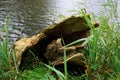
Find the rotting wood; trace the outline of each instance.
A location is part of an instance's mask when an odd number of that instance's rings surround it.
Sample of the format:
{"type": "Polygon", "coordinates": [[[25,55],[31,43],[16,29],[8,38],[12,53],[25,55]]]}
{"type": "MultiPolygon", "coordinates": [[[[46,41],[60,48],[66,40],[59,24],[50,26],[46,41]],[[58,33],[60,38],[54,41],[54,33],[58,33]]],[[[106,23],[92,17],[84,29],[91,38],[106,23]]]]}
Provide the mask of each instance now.
{"type": "MultiPolygon", "coordinates": [[[[71,16],[71,17],[66,19],[59,23],[54,24],[50,26],[49,26],[39,33],[38,34],[28,38],[23,38],[15,42],[14,46],[14,50],[16,55],[17,64],[18,68],[21,63],[22,56],[24,58],[23,54],[25,54],[29,53],[28,50],[29,49],[37,56],[40,58],[41,58],[45,57],[47,60],[52,62],[52,64],[56,65],[63,64],[63,47],[61,42],[61,38],[63,38],[66,44],[67,44],[77,39],[84,38],[88,37],[89,36],[89,32],[90,28],[87,24],[87,23],[83,16],[77,16],[79,17],[71,16]],[[57,50],[57,54],[55,54],[56,52],[57,50]]],[[[76,48],[76,47],[81,45],[81,43],[79,43],[79,44],[71,46],[67,48],[66,47],[67,53],[67,61],[73,62],[79,65],[85,65],[84,56],[82,53],[77,52],[78,49],[83,48],[81,47],[76,48]],[[77,60],[79,61],[76,61],[77,60]],[[78,64],[79,63],[81,64],[78,64]]],[[[93,22],[94,27],[95,27],[99,26],[99,24],[95,22],[93,22]]],[[[88,16],[89,18],[89,15],[88,16]]]]}

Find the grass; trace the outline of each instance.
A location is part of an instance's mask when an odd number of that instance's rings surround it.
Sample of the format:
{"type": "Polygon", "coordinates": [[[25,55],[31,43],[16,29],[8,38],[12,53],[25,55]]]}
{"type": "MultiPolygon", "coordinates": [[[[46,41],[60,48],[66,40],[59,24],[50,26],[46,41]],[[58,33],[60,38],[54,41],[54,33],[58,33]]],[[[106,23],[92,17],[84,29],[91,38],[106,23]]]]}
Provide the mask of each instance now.
{"type": "Polygon", "coordinates": [[[1,34],[2,42],[0,42],[0,79],[3,80],[11,80],[15,79],[20,80],[56,80],[56,78],[59,78],[61,80],[82,80],[83,78],[86,80],[119,80],[120,78],[120,36],[120,24],[118,19],[117,10],[117,6],[118,0],[115,1],[111,0],[107,0],[107,2],[101,5],[104,9],[105,10],[101,12],[99,16],[94,15],[93,13],[92,18],[92,19],[96,19],[98,20],[100,24],[99,28],[94,28],[91,22],[84,12],[85,11],[79,10],[79,13],[83,15],[91,29],[90,33],[90,37],[77,40],[69,44],[65,45],[65,47],[67,47],[73,45],[82,41],[84,41],[83,45],[83,47],[86,43],[87,45],[86,51],[84,51],[89,70],[88,73],[81,76],[72,76],[68,73],[66,59],[66,50],[64,50],[64,72],[66,73],[61,73],[60,71],[49,65],[44,64],[36,66],[32,69],[27,69],[22,72],[16,67],[16,62],[14,52],[9,46],[9,37],[8,39],[9,32],[8,34],[9,20],[7,16],[6,20],[6,24],[5,26],[1,26],[3,27],[3,31],[6,33],[6,37],[3,37],[1,34]],[[53,70],[56,73],[52,74],[53,70]],[[13,59],[13,62],[11,62],[11,59],[13,59]],[[14,68],[13,66],[14,64],[14,68]]]}
{"type": "Polygon", "coordinates": [[[16,65],[15,56],[13,50],[9,48],[9,43],[8,32],[9,20],[7,16],[6,19],[6,25],[4,26],[2,26],[2,31],[6,33],[6,37],[4,39],[4,36],[3,38],[1,34],[2,40],[2,42],[0,42],[0,79],[4,79],[2,80],[7,79],[11,79],[15,77],[17,75],[13,75],[14,73],[17,74],[18,70],[17,67],[14,67],[13,69],[13,65],[16,65]],[[11,62],[11,59],[13,59],[13,62],[11,62]]]}
{"type": "MultiPolygon", "coordinates": [[[[18,76],[17,80],[56,80],[56,78],[52,75],[51,74],[51,68],[53,68],[47,65],[43,66],[44,65],[40,65],[38,68],[38,66],[31,70],[24,70],[20,76],[18,76]],[[45,67],[46,66],[48,67],[45,67]]],[[[62,80],[62,79],[61,78],[61,80],[62,80]]]]}

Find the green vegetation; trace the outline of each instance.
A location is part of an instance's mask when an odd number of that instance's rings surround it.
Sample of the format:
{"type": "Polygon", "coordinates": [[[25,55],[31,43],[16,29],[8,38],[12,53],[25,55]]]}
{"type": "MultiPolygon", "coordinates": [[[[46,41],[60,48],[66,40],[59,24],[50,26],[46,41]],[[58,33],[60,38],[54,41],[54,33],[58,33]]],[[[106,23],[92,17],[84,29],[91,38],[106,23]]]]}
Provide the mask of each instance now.
{"type": "Polygon", "coordinates": [[[0,79],[4,79],[2,80],[7,79],[13,79],[16,75],[17,73],[18,75],[18,70],[16,66],[16,62],[14,52],[11,48],[10,50],[9,43],[8,32],[9,20],[7,16],[6,19],[6,25],[4,26],[2,26],[2,31],[6,33],[6,37],[4,38],[1,34],[2,42],[0,42],[0,79]],[[14,64],[15,67],[13,67],[14,64]]]}
{"type": "Polygon", "coordinates": [[[84,16],[87,22],[91,29],[90,37],[77,40],[65,46],[66,47],[67,47],[74,44],[79,42],[84,41],[83,45],[87,44],[87,48],[82,52],[86,54],[85,55],[88,66],[88,73],[81,76],[73,76],[67,73],[67,64],[65,58],[66,60],[66,52],[64,49],[64,69],[65,73],[64,74],[59,71],[53,67],[50,66],[42,63],[39,63],[39,65],[33,66],[33,69],[27,69],[22,72],[21,70],[20,72],[16,66],[16,62],[14,52],[11,48],[10,50],[9,43],[8,32],[9,20],[10,19],[6,18],[6,24],[5,26],[1,26],[3,27],[3,31],[6,33],[6,37],[2,37],[2,42],[0,42],[0,80],[14,80],[12,79],[21,80],[56,80],[56,78],[60,79],[61,80],[82,80],[83,78],[86,80],[119,80],[120,78],[120,36],[120,24],[118,19],[117,10],[117,2],[115,2],[111,0],[107,0],[107,2],[101,5],[103,6],[105,11],[101,11],[103,12],[98,16],[94,15],[93,13],[92,18],[92,19],[97,20],[99,21],[100,25],[99,27],[95,29],[91,23],[91,22],[84,12],[80,8],[80,12],[78,12],[84,16]],[[12,62],[11,63],[11,58],[14,61],[12,62]],[[52,72],[53,70],[54,72],[54,73],[52,72]],[[13,66],[14,64],[14,68],[13,66]]]}

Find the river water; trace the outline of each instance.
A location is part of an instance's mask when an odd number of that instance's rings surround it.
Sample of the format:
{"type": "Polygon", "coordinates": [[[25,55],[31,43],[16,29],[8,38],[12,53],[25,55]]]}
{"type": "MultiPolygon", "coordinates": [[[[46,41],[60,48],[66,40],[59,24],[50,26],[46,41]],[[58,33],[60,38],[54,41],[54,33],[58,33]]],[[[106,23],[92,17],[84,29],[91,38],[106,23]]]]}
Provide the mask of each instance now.
{"type": "MultiPolygon", "coordinates": [[[[76,10],[80,8],[87,8],[85,9],[89,12],[94,12],[95,14],[99,14],[99,12],[104,8],[100,5],[103,3],[108,0],[0,0],[0,25],[4,25],[5,24],[5,20],[6,16],[8,16],[10,20],[10,28],[9,26],[10,39],[15,41],[17,39],[21,37],[31,36],[38,33],[44,28],[49,25],[55,23],[55,21],[59,21],[59,18],[63,16],[69,16],[74,14],[74,13],[70,11],[76,10]]],[[[118,10],[120,10],[119,8],[118,10]]]]}

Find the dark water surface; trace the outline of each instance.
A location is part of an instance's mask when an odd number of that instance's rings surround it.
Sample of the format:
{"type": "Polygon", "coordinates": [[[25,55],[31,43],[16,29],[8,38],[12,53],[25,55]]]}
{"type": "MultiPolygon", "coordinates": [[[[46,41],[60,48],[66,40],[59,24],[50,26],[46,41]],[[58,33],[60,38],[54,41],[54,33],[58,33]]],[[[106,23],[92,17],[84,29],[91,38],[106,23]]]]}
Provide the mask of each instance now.
{"type": "Polygon", "coordinates": [[[14,40],[15,40],[20,37],[31,36],[38,33],[39,32],[44,28],[49,25],[53,23],[53,21],[58,20],[58,16],[62,15],[69,16],[73,14],[73,13],[69,11],[74,10],[80,8],[78,7],[84,8],[84,5],[86,5],[86,7],[85,7],[88,11],[89,12],[95,12],[93,13],[97,14],[100,12],[98,11],[103,9],[102,8],[100,5],[105,1],[103,0],[0,0],[0,25],[4,24],[6,15],[7,16],[9,16],[10,20],[10,29],[9,27],[10,34],[10,38],[14,40]],[[84,3],[85,4],[83,5],[80,3],[84,3]]]}

